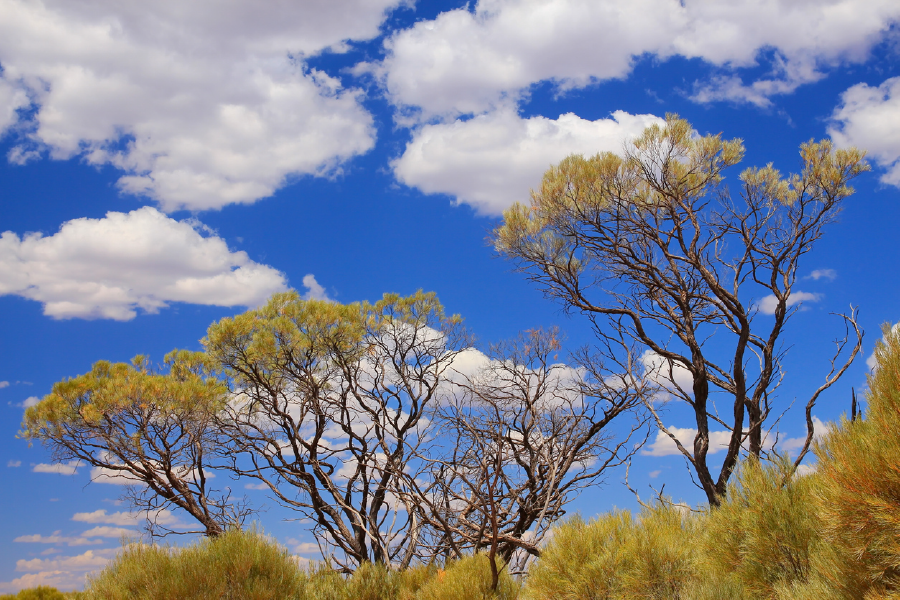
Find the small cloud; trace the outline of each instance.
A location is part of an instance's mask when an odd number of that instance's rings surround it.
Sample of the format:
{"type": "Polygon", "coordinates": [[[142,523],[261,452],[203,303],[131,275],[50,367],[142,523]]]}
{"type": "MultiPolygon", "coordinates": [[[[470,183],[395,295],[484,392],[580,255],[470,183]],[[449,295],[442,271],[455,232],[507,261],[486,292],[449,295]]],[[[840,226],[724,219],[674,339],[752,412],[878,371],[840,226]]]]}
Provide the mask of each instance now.
{"type": "Polygon", "coordinates": [[[67,463],[60,463],[48,464],[42,463],[34,465],[33,464],[32,471],[36,473],[52,473],[64,475],[73,475],[77,473],[77,469],[82,466],[80,461],[75,460],[67,463]]]}
{"type": "Polygon", "coordinates": [[[297,554],[318,554],[320,550],[319,546],[315,543],[307,542],[303,542],[298,544],[293,548],[293,552],[297,554]]]}
{"type": "Polygon", "coordinates": [[[30,386],[34,384],[33,383],[28,381],[16,381],[15,384],[18,385],[26,385],[30,386]]]}
{"type": "Polygon", "coordinates": [[[16,404],[16,406],[27,409],[39,403],[42,400],[36,396],[30,396],[20,403],[16,404]]]}
{"type": "Polygon", "coordinates": [[[795,472],[797,476],[805,476],[816,472],[817,468],[817,464],[810,465],[804,464],[800,464],[797,468],[795,472]]]}
{"type": "MultiPolygon", "coordinates": [[[[787,306],[790,307],[802,302],[815,302],[821,300],[821,295],[807,292],[798,291],[790,294],[787,301],[787,306]]],[[[760,312],[769,315],[774,315],[778,304],[777,298],[773,295],[769,295],[762,298],[758,305],[760,312]]]]}
{"type": "Polygon", "coordinates": [[[20,460],[9,460],[7,463],[7,467],[20,467],[21,465],[22,464],[20,460]]]}
{"type": "Polygon", "coordinates": [[[0,381],[0,389],[8,387],[11,384],[7,381],[0,381]]]}
{"type": "Polygon", "coordinates": [[[812,280],[826,279],[829,281],[833,281],[837,276],[836,270],[831,269],[819,269],[813,271],[808,275],[803,278],[806,279],[814,279],[812,280]]]}
{"type": "Polygon", "coordinates": [[[663,471],[659,470],[655,470],[648,473],[649,478],[654,479],[658,477],[661,473],[663,471]]]}
{"type": "Polygon", "coordinates": [[[312,299],[326,301],[333,301],[327,294],[325,288],[317,282],[313,274],[308,274],[303,277],[302,282],[303,286],[307,289],[307,293],[303,297],[308,300],[312,299]]]}
{"type": "Polygon", "coordinates": [[[60,535],[61,531],[57,531],[48,537],[40,534],[26,535],[16,537],[13,541],[20,543],[66,544],[68,547],[77,546],[101,544],[103,540],[91,540],[84,536],[73,537],[60,535]]]}
{"type": "Polygon", "coordinates": [[[105,526],[98,526],[83,532],[82,536],[88,538],[98,537],[115,538],[120,538],[123,536],[132,536],[136,534],[134,530],[121,527],[105,526]]]}
{"type": "MultiPolygon", "coordinates": [[[[806,440],[806,434],[799,437],[786,439],[778,445],[780,451],[794,454],[802,448],[806,440]]],[[[814,435],[814,440],[820,440],[830,429],[830,424],[824,422],[816,416],[812,416],[814,435]]]]}
{"type": "MultiPolygon", "coordinates": [[[[663,431],[658,431],[654,442],[648,447],[642,450],[640,454],[654,456],[682,455],[680,451],[673,440],[663,431]]],[[[714,454],[727,448],[731,437],[731,431],[709,431],[709,454],[714,454]]],[[[680,428],[671,426],[667,428],[689,452],[693,451],[694,440],[697,434],[697,430],[692,428],[680,428]]]]}
{"type": "Polygon", "coordinates": [[[245,489],[258,490],[264,490],[269,489],[268,485],[264,483],[249,483],[244,485],[245,489]]]}

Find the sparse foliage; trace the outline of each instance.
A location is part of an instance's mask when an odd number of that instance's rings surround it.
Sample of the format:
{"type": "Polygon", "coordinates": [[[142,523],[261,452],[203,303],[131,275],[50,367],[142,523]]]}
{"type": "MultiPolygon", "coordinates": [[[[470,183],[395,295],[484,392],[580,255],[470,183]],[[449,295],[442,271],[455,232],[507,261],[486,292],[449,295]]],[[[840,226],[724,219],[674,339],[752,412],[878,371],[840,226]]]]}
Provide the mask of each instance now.
{"type": "Polygon", "coordinates": [[[101,477],[123,477],[132,483],[125,495],[134,507],[146,512],[151,534],[169,531],[155,522],[155,515],[170,507],[181,508],[203,527],[198,532],[210,536],[221,535],[229,526],[239,526],[252,511],[242,502],[231,502],[230,491],[218,492],[210,487],[210,460],[222,441],[214,424],[216,415],[224,403],[225,389],[216,378],[209,377],[204,363],[188,353],[173,352],[166,359],[168,372],[153,372],[147,360],[139,355],[131,364],[100,361],[87,374],[55,384],[51,394],[25,412],[22,437],[43,442],[57,461],[79,460],[99,469],[101,477]]]}
{"type": "Polygon", "coordinates": [[[235,472],[266,484],[278,501],[310,519],[319,540],[331,546],[322,550],[348,572],[367,561],[406,567],[413,559],[420,530],[416,511],[410,509],[396,493],[397,482],[430,426],[425,413],[439,392],[442,379],[457,352],[468,345],[459,317],[446,315],[434,294],[418,293],[409,297],[387,295],[377,303],[342,304],[302,299],[292,292],[274,296],[264,307],[211,325],[205,342],[207,357],[221,368],[233,396],[221,414],[220,429],[229,436],[235,472]]]}
{"type": "MultiPolygon", "coordinates": [[[[664,126],[652,126],[627,146],[623,156],[607,152],[593,157],[571,156],[547,172],[529,207],[518,204],[509,209],[494,236],[496,250],[513,259],[550,296],[591,319],[599,340],[624,336],[659,359],[663,367],[650,375],[663,381],[669,392],[692,408],[698,432],[691,447],[686,447],[665,427],[652,403],[648,404],[660,429],[670,436],[690,465],[711,505],[719,505],[744,444],[751,456],[760,457],[776,390],[781,381],[785,325],[797,309],[794,294],[801,258],[811,250],[853,191],[848,182],[869,168],[858,150],[835,150],[829,141],[801,145],[801,173],[784,178],[773,166],[747,169],[740,175],[740,194],[734,198],[723,185],[725,170],[741,161],[744,150],[740,140],[725,141],[717,135],[696,136],[687,122],[670,114],[664,126]],[[718,475],[709,469],[710,424],[718,423],[732,433],[718,475]],[[712,402],[714,392],[729,398],[720,414],[712,402]],[[690,382],[679,381],[678,372],[689,373],[690,382]],[[768,316],[759,314],[764,295],[768,316]]],[[[800,460],[813,437],[811,410],[820,394],[836,382],[859,351],[862,337],[852,309],[844,318],[849,334],[838,342],[837,353],[821,387],[812,393],[806,407],[808,435],[800,460]]]]}

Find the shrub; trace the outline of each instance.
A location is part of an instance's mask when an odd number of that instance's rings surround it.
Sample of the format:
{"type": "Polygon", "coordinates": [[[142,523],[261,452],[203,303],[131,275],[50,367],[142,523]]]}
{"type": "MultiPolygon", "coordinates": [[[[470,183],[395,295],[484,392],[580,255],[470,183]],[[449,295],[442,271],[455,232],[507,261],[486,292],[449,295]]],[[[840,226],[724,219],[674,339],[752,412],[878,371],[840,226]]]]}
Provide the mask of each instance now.
{"type": "Polygon", "coordinates": [[[514,600],[518,597],[520,586],[508,573],[504,568],[501,572],[496,592],[491,591],[491,573],[489,560],[486,554],[476,554],[448,564],[445,569],[437,570],[434,577],[422,586],[415,597],[419,600],[514,600]]]}
{"type": "Polygon", "coordinates": [[[774,464],[762,465],[753,458],[743,461],[729,484],[726,498],[718,508],[709,512],[703,519],[700,539],[699,565],[704,581],[716,580],[720,585],[745,588],[747,597],[775,599],[793,584],[805,584],[811,573],[811,556],[820,544],[815,511],[814,476],[790,476],[793,467],[787,456],[780,456],[774,464]]]}
{"type": "Polygon", "coordinates": [[[602,516],[588,524],[576,518],[554,530],[554,535],[528,579],[525,594],[529,599],[600,600],[662,599],[669,600],[683,598],[684,592],[694,579],[695,546],[692,542],[697,519],[669,501],[643,508],[637,521],[633,520],[628,512],[616,511],[602,516]]]}
{"type": "Polygon", "coordinates": [[[8,594],[0,595],[0,600],[66,600],[69,596],[53,587],[47,586],[37,586],[39,587],[20,590],[17,594],[8,594]]]}
{"type": "Polygon", "coordinates": [[[131,544],[105,569],[89,583],[85,594],[87,598],[117,599],[166,600],[173,598],[264,600],[279,600],[302,597],[309,577],[299,567],[288,551],[255,532],[232,531],[215,538],[206,538],[191,546],[177,550],[170,548],[140,544],[131,544]]]}
{"type": "Polygon", "coordinates": [[[822,534],[832,548],[816,558],[818,569],[831,585],[847,598],[881,598],[900,592],[900,447],[900,332],[885,327],[883,340],[876,346],[876,368],[868,378],[867,411],[864,420],[849,421],[845,418],[817,444],[815,450],[819,460],[818,510],[822,534]]]}

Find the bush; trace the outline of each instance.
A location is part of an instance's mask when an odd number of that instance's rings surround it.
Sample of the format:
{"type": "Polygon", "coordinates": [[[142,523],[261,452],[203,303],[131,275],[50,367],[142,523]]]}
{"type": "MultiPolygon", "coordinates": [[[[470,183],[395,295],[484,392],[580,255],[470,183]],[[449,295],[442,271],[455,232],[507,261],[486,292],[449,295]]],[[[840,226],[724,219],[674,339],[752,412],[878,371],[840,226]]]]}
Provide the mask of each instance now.
{"type": "Polygon", "coordinates": [[[726,498],[718,508],[709,512],[703,519],[698,557],[702,580],[726,587],[744,588],[747,597],[773,599],[778,598],[794,585],[805,584],[811,575],[811,557],[821,543],[815,511],[814,476],[791,476],[792,464],[786,456],[780,456],[773,465],[761,465],[755,458],[742,462],[729,484],[726,498]]]}
{"type": "Polygon", "coordinates": [[[0,600],[65,600],[70,596],[53,587],[47,586],[39,586],[35,588],[21,590],[16,594],[8,594],[0,595],[0,600]]]}
{"type": "Polygon", "coordinates": [[[693,542],[697,518],[667,501],[643,509],[635,522],[628,512],[618,511],[604,515],[588,524],[577,518],[554,530],[553,537],[530,574],[525,591],[526,597],[531,599],[598,600],[664,599],[668,600],[684,598],[684,592],[694,581],[695,546],[693,542]]]}
{"type": "Polygon", "coordinates": [[[310,578],[299,567],[287,550],[254,532],[231,531],[215,538],[206,538],[192,546],[177,550],[171,548],[138,544],[127,546],[121,554],[87,586],[85,597],[108,600],[168,600],[174,598],[264,600],[281,600],[301,597],[310,578]]]}
{"type": "Polygon", "coordinates": [[[505,569],[501,570],[497,592],[491,592],[491,573],[489,560],[486,554],[476,554],[448,564],[445,569],[437,570],[434,577],[422,586],[415,597],[419,600],[514,600],[518,597],[520,586],[508,573],[505,569]]]}
{"type": "Polygon", "coordinates": [[[876,368],[868,378],[867,411],[864,420],[849,421],[845,418],[815,446],[819,461],[818,510],[822,534],[832,548],[816,558],[817,567],[827,581],[846,598],[883,598],[900,592],[900,455],[900,332],[885,327],[883,341],[876,346],[876,368]]]}

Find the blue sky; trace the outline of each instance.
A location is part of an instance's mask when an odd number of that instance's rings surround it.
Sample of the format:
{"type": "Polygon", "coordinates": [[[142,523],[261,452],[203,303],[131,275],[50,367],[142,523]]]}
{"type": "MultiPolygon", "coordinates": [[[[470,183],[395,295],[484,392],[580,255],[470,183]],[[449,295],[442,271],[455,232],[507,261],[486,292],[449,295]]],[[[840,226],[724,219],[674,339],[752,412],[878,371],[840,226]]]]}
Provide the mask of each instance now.
{"type": "MultiPolygon", "coordinates": [[[[343,302],[432,289],[483,343],[513,337],[522,329],[559,325],[572,349],[591,340],[588,321],[547,300],[484,241],[505,207],[527,198],[546,168],[569,154],[621,149],[623,142],[672,111],[688,119],[698,131],[744,139],[747,166],[772,163],[784,172],[798,169],[798,145],[822,137],[867,149],[874,170],[859,179],[841,217],[803,263],[800,290],[813,296],[791,322],[786,338],[791,346],[779,405],[797,404],[778,425],[784,438],[803,434],[802,406],[823,375],[839,321],[828,314],[857,305],[867,334],[863,355],[839,384],[823,395],[813,414],[826,423],[849,410],[850,387],[864,387],[867,362],[882,323],[900,321],[895,235],[900,209],[900,7],[895,0],[631,0],[485,0],[467,3],[360,0],[261,3],[245,1],[0,0],[0,255],[0,520],[0,593],[43,583],[71,589],[116,553],[121,535],[137,528],[114,484],[92,483],[88,467],[53,466],[46,451],[15,438],[25,405],[49,392],[53,382],[86,372],[97,359],[126,360],[141,352],[157,360],[174,347],[197,349],[208,325],[286,288],[343,302]]],[[[635,458],[630,483],[650,495],[649,484],[695,505],[704,498],[686,479],[684,461],[661,445],[635,458]]],[[[246,492],[269,509],[259,517],[265,529],[300,555],[310,556],[310,535],[259,491],[246,492]]],[[[573,504],[583,514],[636,505],[617,472],[573,504]]],[[[690,417],[674,407],[664,418],[674,427],[690,428],[690,417]]]]}

